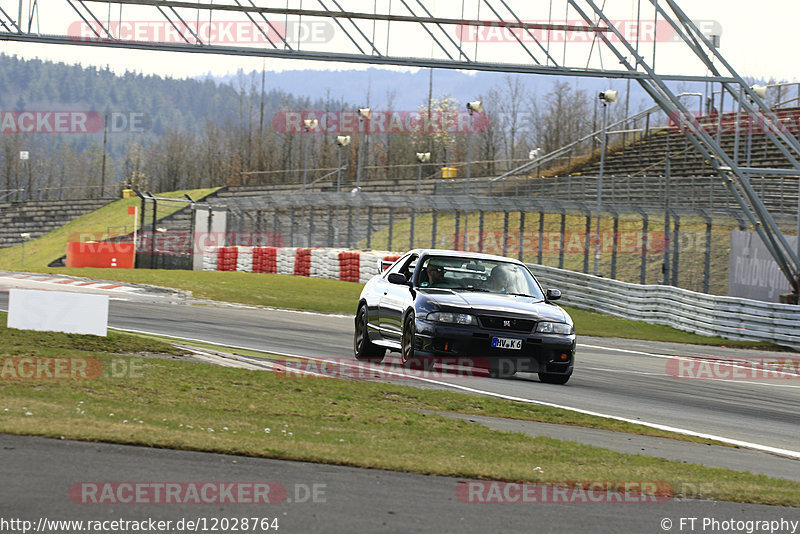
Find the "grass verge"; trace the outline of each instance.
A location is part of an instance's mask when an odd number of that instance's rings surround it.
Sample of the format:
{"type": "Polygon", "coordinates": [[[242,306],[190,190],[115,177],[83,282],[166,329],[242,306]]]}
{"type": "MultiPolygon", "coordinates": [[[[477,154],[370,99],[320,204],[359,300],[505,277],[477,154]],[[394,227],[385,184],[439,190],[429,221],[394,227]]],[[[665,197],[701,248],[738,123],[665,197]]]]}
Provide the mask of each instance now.
{"type": "MultiPolygon", "coordinates": [[[[796,505],[800,500],[800,483],[752,474],[619,453],[575,443],[495,431],[463,421],[419,413],[422,408],[494,415],[498,410],[544,412],[550,409],[455,393],[430,391],[390,384],[319,379],[286,379],[271,373],[219,367],[151,357],[137,375],[76,380],[0,380],[0,432],[247,455],[470,478],[536,482],[582,480],[666,482],[680,494],[680,487],[704,487],[706,498],[778,505],[796,505]]],[[[107,363],[132,350],[168,350],[161,342],[116,333],[104,340],[56,334],[12,331],[0,328],[4,371],[11,355],[92,357],[107,363]]],[[[129,355],[126,360],[143,360],[129,355]]]]}
{"type": "MultiPolygon", "coordinates": [[[[73,275],[91,278],[161,286],[191,291],[196,298],[253,305],[341,314],[353,314],[363,284],[333,280],[285,275],[236,272],[102,269],[45,269],[48,273],[73,275]]],[[[565,307],[575,321],[577,331],[580,335],[623,338],[769,350],[787,350],[779,346],[769,343],[734,340],[703,336],[663,326],[628,320],[570,307],[565,307]]]]}

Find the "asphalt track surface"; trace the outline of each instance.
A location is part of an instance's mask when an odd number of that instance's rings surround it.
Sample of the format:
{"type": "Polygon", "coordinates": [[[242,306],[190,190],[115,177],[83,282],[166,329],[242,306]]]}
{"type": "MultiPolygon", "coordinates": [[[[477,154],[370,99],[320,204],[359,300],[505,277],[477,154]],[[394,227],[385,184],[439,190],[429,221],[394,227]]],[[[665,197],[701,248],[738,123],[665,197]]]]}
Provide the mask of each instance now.
{"type": "MultiPolygon", "coordinates": [[[[664,517],[676,521],[671,531],[692,531],[678,528],[679,517],[704,517],[754,519],[798,519],[798,510],[694,500],[631,505],[499,504],[466,504],[456,499],[454,479],[241,458],[230,472],[219,466],[229,466],[232,458],[210,454],[147,450],[109,445],[94,445],[0,435],[3,446],[2,481],[14,480],[0,485],[0,516],[36,517],[57,514],[80,519],[123,516],[138,519],[160,514],[169,520],[191,511],[221,517],[242,510],[242,505],[205,506],[195,510],[192,505],[129,505],[122,507],[77,505],[68,499],[64,488],[80,480],[238,480],[242,472],[261,480],[275,480],[290,488],[295,484],[327,484],[327,502],[297,504],[284,502],[268,509],[286,518],[284,532],[405,531],[454,532],[565,532],[579,528],[592,532],[663,532],[660,522],[664,517]]],[[[418,387],[461,388],[556,404],[695,431],[792,451],[798,451],[797,427],[800,390],[793,380],[691,380],[671,378],[665,370],[673,354],[731,356],[727,350],[579,338],[578,363],[575,374],[567,386],[545,385],[529,374],[503,380],[483,377],[439,376],[434,381],[398,380],[418,387]]],[[[174,296],[127,295],[112,298],[109,326],[159,333],[314,358],[351,360],[352,317],[213,305],[174,296]]],[[[395,356],[386,359],[386,369],[400,370],[395,356]]],[[[0,290],[0,307],[7,308],[7,292],[0,290]]]]}

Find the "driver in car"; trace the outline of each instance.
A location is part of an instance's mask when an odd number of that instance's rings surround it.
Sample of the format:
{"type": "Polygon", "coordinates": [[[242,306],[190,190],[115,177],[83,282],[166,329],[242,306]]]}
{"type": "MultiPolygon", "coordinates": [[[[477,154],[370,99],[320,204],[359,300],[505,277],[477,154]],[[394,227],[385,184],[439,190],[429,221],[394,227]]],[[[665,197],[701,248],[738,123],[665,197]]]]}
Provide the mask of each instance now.
{"type": "Polygon", "coordinates": [[[435,260],[430,260],[426,268],[428,279],[427,287],[443,287],[446,283],[444,280],[444,266],[435,260]]]}

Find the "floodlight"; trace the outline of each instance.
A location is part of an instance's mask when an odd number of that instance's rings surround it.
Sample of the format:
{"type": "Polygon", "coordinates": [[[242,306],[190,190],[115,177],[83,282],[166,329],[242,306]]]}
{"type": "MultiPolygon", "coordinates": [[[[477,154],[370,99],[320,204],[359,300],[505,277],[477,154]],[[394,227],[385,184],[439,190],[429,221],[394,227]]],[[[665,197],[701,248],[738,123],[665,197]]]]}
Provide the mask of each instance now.
{"type": "Polygon", "coordinates": [[[481,101],[477,100],[472,102],[468,102],[466,106],[468,111],[471,113],[475,112],[480,113],[481,113],[483,109],[483,105],[481,101]]]}
{"type": "Polygon", "coordinates": [[[751,87],[751,88],[756,95],[760,98],[762,99],[766,97],[767,85],[762,85],[756,84],[752,86],[751,87]]]}
{"type": "Polygon", "coordinates": [[[618,97],[618,92],[615,90],[610,90],[610,89],[599,93],[599,99],[611,103],[616,102],[618,97]]]}

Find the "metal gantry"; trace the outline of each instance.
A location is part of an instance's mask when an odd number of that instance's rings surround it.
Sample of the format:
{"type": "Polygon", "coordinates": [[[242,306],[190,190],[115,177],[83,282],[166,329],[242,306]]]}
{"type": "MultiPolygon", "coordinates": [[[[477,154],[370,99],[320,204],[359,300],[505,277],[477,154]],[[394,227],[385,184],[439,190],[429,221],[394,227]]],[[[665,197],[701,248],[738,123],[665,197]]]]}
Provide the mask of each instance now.
{"type": "Polygon", "coordinates": [[[720,89],[720,121],[725,97],[730,99],[729,107],[763,129],[764,135],[786,159],[779,172],[800,175],[800,144],[719,52],[715,36],[705,34],[674,0],[607,0],[600,5],[594,0],[452,0],[445,2],[414,0],[286,0],[280,4],[263,0],[221,0],[216,2],[165,0],[0,0],[0,40],[39,43],[107,47],[418,67],[636,80],[653,101],[682,129],[693,146],[709,161],[762,239],[795,292],[799,290],[800,250],[793,250],[749,181],[750,173],[775,174],[774,169],[756,169],[739,163],[737,155],[720,143],[719,131],[697,119],[667,83],[671,81],[699,81],[720,89]],[[634,13],[626,30],[621,29],[620,17],[634,13]],[[672,47],[665,52],[658,42],[672,47]]]}

